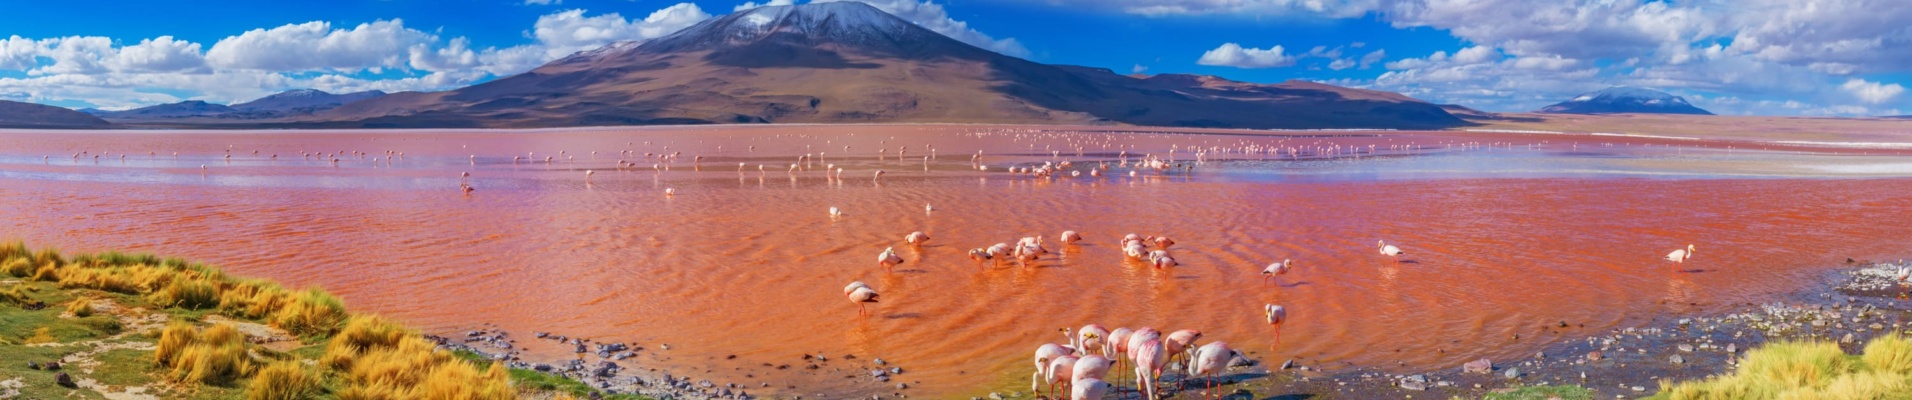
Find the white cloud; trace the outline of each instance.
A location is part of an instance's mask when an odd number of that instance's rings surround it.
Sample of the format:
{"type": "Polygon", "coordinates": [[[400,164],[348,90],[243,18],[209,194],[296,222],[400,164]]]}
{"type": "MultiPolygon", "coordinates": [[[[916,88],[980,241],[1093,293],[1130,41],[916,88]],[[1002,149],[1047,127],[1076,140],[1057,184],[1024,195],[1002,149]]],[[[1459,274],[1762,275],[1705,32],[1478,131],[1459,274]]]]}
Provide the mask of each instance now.
{"type": "Polygon", "coordinates": [[[1841,88],[1869,104],[1880,104],[1891,100],[1904,92],[1904,86],[1897,84],[1883,84],[1876,82],[1872,82],[1861,79],[1851,79],[1841,85],[1841,88]]]}
{"type": "Polygon", "coordinates": [[[919,1],[911,0],[812,0],[812,4],[841,1],[856,1],[865,3],[930,30],[969,44],[1003,54],[1018,57],[1030,57],[1030,51],[1014,38],[997,39],[969,27],[967,22],[952,19],[943,7],[928,0],[919,1]]]}
{"type": "Polygon", "coordinates": [[[1146,72],[1149,68],[1139,64],[1137,64],[1132,67],[1131,74],[1142,74],[1146,72]]]}
{"type": "Polygon", "coordinates": [[[737,11],[741,11],[768,6],[786,6],[795,4],[795,0],[769,0],[761,4],[753,1],[744,3],[733,8],[733,12],[737,11]]]}
{"type": "Polygon", "coordinates": [[[1296,57],[1285,54],[1285,50],[1280,44],[1267,49],[1245,48],[1236,43],[1229,42],[1222,45],[1215,49],[1207,51],[1198,59],[1197,64],[1212,66],[1225,66],[1241,68],[1269,68],[1290,66],[1296,63],[1296,57]]]}
{"type": "Polygon", "coordinates": [[[558,5],[562,4],[562,0],[524,0],[522,4],[525,5],[558,5]]]}
{"type": "Polygon", "coordinates": [[[616,14],[591,16],[579,9],[543,15],[527,32],[533,43],[508,47],[473,48],[469,39],[458,37],[443,39],[434,33],[406,27],[401,20],[381,20],[340,29],[323,20],[250,30],[218,41],[210,47],[164,35],[127,44],[105,37],[81,36],[35,39],[16,36],[0,39],[0,70],[25,71],[28,76],[0,78],[0,98],[42,102],[79,102],[106,109],[120,109],[186,100],[226,103],[245,101],[288,89],[305,88],[344,92],[378,89],[387,91],[442,90],[464,86],[483,79],[518,73],[567,55],[617,41],[646,40],[668,34],[711,17],[692,3],[680,3],[659,10],[642,19],[626,19],[616,14]]]}
{"type": "Polygon", "coordinates": [[[1379,8],[1383,0],[1048,0],[1054,4],[1118,11],[1133,14],[1162,17],[1185,15],[1246,15],[1250,16],[1308,14],[1338,17],[1354,17],[1363,15],[1379,8]]]}
{"type": "Polygon", "coordinates": [[[154,39],[144,39],[138,44],[120,48],[116,56],[107,62],[112,69],[118,71],[151,72],[193,71],[203,72],[206,66],[205,60],[201,53],[201,44],[178,40],[170,36],[162,36],[154,39]]]}
{"type": "Polygon", "coordinates": [[[364,23],[350,29],[332,29],[328,22],[320,21],[285,25],[269,29],[256,29],[223,39],[214,44],[204,58],[216,68],[273,71],[350,71],[404,66],[406,50],[416,45],[437,40],[432,34],[404,27],[402,20],[393,19],[364,23]]]}
{"type": "Polygon", "coordinates": [[[1355,67],[1358,63],[1354,60],[1350,59],[1334,59],[1328,66],[1329,69],[1338,71],[1355,67]]]}
{"type": "MultiPolygon", "coordinates": [[[[1359,60],[1359,68],[1366,69],[1372,65],[1385,59],[1386,55],[1385,49],[1378,49],[1365,55],[1359,60]]],[[[1353,46],[1359,48],[1363,46],[1353,46]]],[[[1356,44],[1360,44],[1360,42],[1356,42],[1356,44]]]]}

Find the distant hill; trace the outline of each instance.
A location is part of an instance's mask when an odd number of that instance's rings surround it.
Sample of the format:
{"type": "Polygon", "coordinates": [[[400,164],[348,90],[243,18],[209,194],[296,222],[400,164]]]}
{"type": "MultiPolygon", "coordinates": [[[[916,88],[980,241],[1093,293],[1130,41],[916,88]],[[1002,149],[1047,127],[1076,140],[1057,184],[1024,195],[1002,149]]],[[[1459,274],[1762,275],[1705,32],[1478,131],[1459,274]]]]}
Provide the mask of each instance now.
{"type": "Polygon", "coordinates": [[[228,113],[234,111],[232,108],[224,105],[208,103],[204,101],[193,100],[174,103],[157,105],[121,111],[112,111],[102,112],[96,115],[104,118],[113,119],[161,119],[199,117],[228,113]]]}
{"type": "Polygon", "coordinates": [[[112,126],[109,122],[101,118],[65,108],[31,103],[0,100],[0,128],[39,128],[72,129],[106,128],[112,126]]]}
{"type": "Polygon", "coordinates": [[[1268,85],[1191,75],[1127,76],[1106,69],[1042,64],[995,53],[946,37],[857,1],[761,7],[716,18],[645,43],[620,43],[557,60],[525,73],[451,91],[398,93],[354,103],[293,121],[326,126],[397,127],[530,127],[600,125],[747,123],[972,122],[981,123],[1120,123],[1142,125],[1244,128],[1441,128],[1467,124],[1437,106],[1396,94],[1296,81],[1268,85]]]}
{"type": "Polygon", "coordinates": [[[1547,113],[1584,114],[1635,113],[1714,115],[1713,113],[1690,105],[1681,97],[1654,90],[1632,87],[1614,87],[1581,95],[1569,100],[1542,108],[1538,112],[1547,113]]]}
{"type": "Polygon", "coordinates": [[[340,94],[334,94],[314,89],[299,89],[274,94],[251,101],[232,105],[231,108],[238,111],[251,112],[308,113],[332,109],[341,105],[357,101],[385,96],[387,93],[378,90],[340,94]]]}

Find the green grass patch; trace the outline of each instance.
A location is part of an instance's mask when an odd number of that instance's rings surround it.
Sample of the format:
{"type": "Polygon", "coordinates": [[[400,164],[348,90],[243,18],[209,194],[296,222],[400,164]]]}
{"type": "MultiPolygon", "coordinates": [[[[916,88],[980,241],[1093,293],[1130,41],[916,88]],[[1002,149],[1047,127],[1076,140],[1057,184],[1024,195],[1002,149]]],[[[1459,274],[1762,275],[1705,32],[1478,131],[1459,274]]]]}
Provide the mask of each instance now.
{"type": "Polygon", "coordinates": [[[1483,397],[1484,400],[1541,400],[1552,399],[1575,400],[1591,400],[1595,393],[1591,390],[1580,386],[1564,385],[1550,385],[1548,386],[1525,386],[1506,393],[1490,393],[1483,397]]]}

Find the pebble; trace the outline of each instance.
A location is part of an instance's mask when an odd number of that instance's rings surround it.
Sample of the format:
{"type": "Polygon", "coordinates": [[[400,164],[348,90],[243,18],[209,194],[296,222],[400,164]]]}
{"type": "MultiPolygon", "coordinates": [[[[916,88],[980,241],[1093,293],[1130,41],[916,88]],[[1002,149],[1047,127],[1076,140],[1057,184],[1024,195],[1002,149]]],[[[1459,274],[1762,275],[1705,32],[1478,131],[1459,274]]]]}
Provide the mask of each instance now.
{"type": "Polygon", "coordinates": [[[887,364],[888,363],[884,360],[880,358],[877,358],[873,360],[874,365],[879,365],[879,366],[887,364]]]}
{"type": "Polygon", "coordinates": [[[1598,361],[1603,359],[1604,355],[1599,351],[1593,351],[1588,353],[1586,357],[1588,361],[1598,361]]]}
{"type": "Polygon", "coordinates": [[[1695,348],[1691,345],[1687,344],[1681,344],[1677,346],[1679,351],[1684,352],[1693,352],[1695,348]]]}
{"type": "Polygon", "coordinates": [[[1726,346],[1725,351],[1729,353],[1735,353],[1737,352],[1737,348],[1736,344],[1730,343],[1726,346]]]}
{"type": "Polygon", "coordinates": [[[1519,368],[1515,367],[1510,367],[1505,371],[1503,375],[1509,379],[1514,379],[1518,378],[1521,374],[1519,368]]]}
{"type": "Polygon", "coordinates": [[[1468,362],[1464,364],[1462,368],[1464,373],[1490,373],[1493,369],[1493,365],[1490,359],[1482,359],[1468,362]]]}
{"type": "Polygon", "coordinates": [[[1669,358],[1669,362],[1673,364],[1681,364],[1685,361],[1682,356],[1675,354],[1677,355],[1673,355],[1669,358]]]}
{"type": "Polygon", "coordinates": [[[995,392],[990,392],[987,399],[994,400],[1002,400],[1006,398],[999,393],[995,392]]]}
{"type": "Polygon", "coordinates": [[[59,372],[54,377],[57,385],[70,388],[75,388],[76,385],[70,376],[64,372],[59,372]]]}
{"type": "Polygon", "coordinates": [[[1281,365],[1279,369],[1284,370],[1293,368],[1295,366],[1295,362],[1293,359],[1289,359],[1281,365]]]}

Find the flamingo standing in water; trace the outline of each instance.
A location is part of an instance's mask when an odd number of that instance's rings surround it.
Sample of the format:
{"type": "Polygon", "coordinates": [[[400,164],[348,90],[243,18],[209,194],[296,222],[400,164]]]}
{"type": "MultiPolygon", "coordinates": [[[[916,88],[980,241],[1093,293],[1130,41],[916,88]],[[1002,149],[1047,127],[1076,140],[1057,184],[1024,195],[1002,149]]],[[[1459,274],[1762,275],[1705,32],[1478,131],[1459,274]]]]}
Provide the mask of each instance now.
{"type": "Polygon", "coordinates": [[[1164,348],[1171,360],[1186,356],[1186,352],[1195,348],[1194,343],[1201,338],[1203,334],[1197,330],[1184,329],[1176,331],[1169,334],[1163,339],[1164,348]]]}
{"type": "Polygon", "coordinates": [[[836,219],[841,218],[842,214],[839,209],[840,208],[835,207],[829,207],[829,215],[832,219],[836,219]]]}
{"type": "Polygon", "coordinates": [[[1665,259],[1679,265],[1692,256],[1695,250],[1695,245],[1690,244],[1684,249],[1675,250],[1666,255],[1665,259]]]}
{"type": "MultiPolygon", "coordinates": [[[[1119,367],[1128,354],[1128,348],[1130,336],[1135,332],[1125,327],[1118,327],[1110,332],[1107,337],[1106,344],[1104,348],[1104,356],[1109,358],[1113,363],[1119,367]]],[[[1118,375],[1114,378],[1119,381],[1122,375],[1118,375]]]]}
{"type": "Polygon", "coordinates": [[[893,266],[902,264],[904,260],[894,252],[893,247],[890,247],[878,255],[877,260],[882,267],[887,271],[891,270],[893,266]]]}
{"type": "Polygon", "coordinates": [[[1068,386],[1074,382],[1072,375],[1079,358],[1072,355],[1059,357],[1051,361],[1044,375],[1044,378],[1050,386],[1049,390],[1053,399],[1058,392],[1072,392],[1068,386]]]}
{"type": "Polygon", "coordinates": [[[1087,379],[1104,379],[1111,368],[1113,361],[1104,356],[1091,354],[1078,358],[1074,364],[1074,369],[1071,375],[1072,379],[1078,380],[1087,379]]]}
{"type": "Polygon", "coordinates": [[[1073,384],[1073,389],[1071,400],[1099,400],[1106,396],[1112,389],[1112,385],[1100,379],[1092,378],[1078,378],[1073,384]]]}
{"type": "Polygon", "coordinates": [[[1138,387],[1146,399],[1153,400],[1157,399],[1157,389],[1155,381],[1168,361],[1168,355],[1161,340],[1151,339],[1131,348],[1134,364],[1134,372],[1138,387]]]}
{"type": "Polygon", "coordinates": [[[1906,284],[1908,278],[1912,278],[1912,267],[1904,266],[1900,266],[1897,271],[1896,277],[1899,283],[1902,285],[1906,284]]]}
{"type": "Polygon", "coordinates": [[[1075,231],[1065,231],[1060,235],[1059,239],[1062,243],[1067,244],[1072,244],[1081,240],[1081,236],[1075,231]]]}
{"type": "MultiPolygon", "coordinates": [[[[1234,352],[1223,342],[1216,341],[1202,346],[1193,352],[1187,366],[1187,372],[1190,378],[1204,378],[1204,397],[1209,397],[1211,392],[1215,392],[1215,378],[1226,370],[1228,362],[1234,352]]],[[[1219,398],[1219,392],[1213,395],[1219,398]]]]}
{"type": "Polygon", "coordinates": [[[920,245],[930,240],[930,237],[926,234],[920,231],[915,231],[905,236],[904,241],[911,245],[920,245]]]}
{"type": "Polygon", "coordinates": [[[1039,392],[1044,377],[1048,375],[1048,370],[1051,365],[1051,362],[1059,358],[1075,354],[1075,350],[1064,346],[1051,343],[1046,343],[1038,347],[1035,352],[1033,362],[1036,370],[1032,374],[1032,392],[1039,392]]]}
{"type": "Polygon", "coordinates": [[[1264,276],[1265,285],[1271,279],[1278,281],[1279,277],[1292,271],[1292,259],[1285,259],[1282,262],[1270,264],[1261,272],[1264,276]]]}
{"type": "Polygon", "coordinates": [[[967,253],[972,260],[976,261],[980,270],[983,262],[992,260],[994,257],[986,250],[982,248],[972,248],[967,253]]]}
{"type": "Polygon", "coordinates": [[[1106,350],[1107,344],[1106,339],[1109,334],[1108,330],[1096,324],[1091,324],[1082,327],[1076,337],[1075,349],[1084,354],[1106,354],[1106,350]]]}
{"type": "Polygon", "coordinates": [[[857,304],[859,308],[859,316],[867,315],[866,309],[863,303],[877,303],[879,294],[866,284],[860,281],[855,281],[844,288],[845,296],[852,302],[857,304]]]}
{"type": "Polygon", "coordinates": [[[1399,248],[1395,246],[1386,244],[1384,240],[1378,242],[1379,250],[1380,254],[1394,258],[1397,263],[1399,263],[1398,256],[1405,253],[1399,248]]]}
{"type": "Polygon", "coordinates": [[[1266,319],[1269,325],[1275,328],[1275,342],[1271,347],[1271,351],[1278,347],[1280,340],[1280,330],[1287,317],[1287,313],[1284,306],[1272,304],[1266,304],[1264,308],[1266,319]]]}

